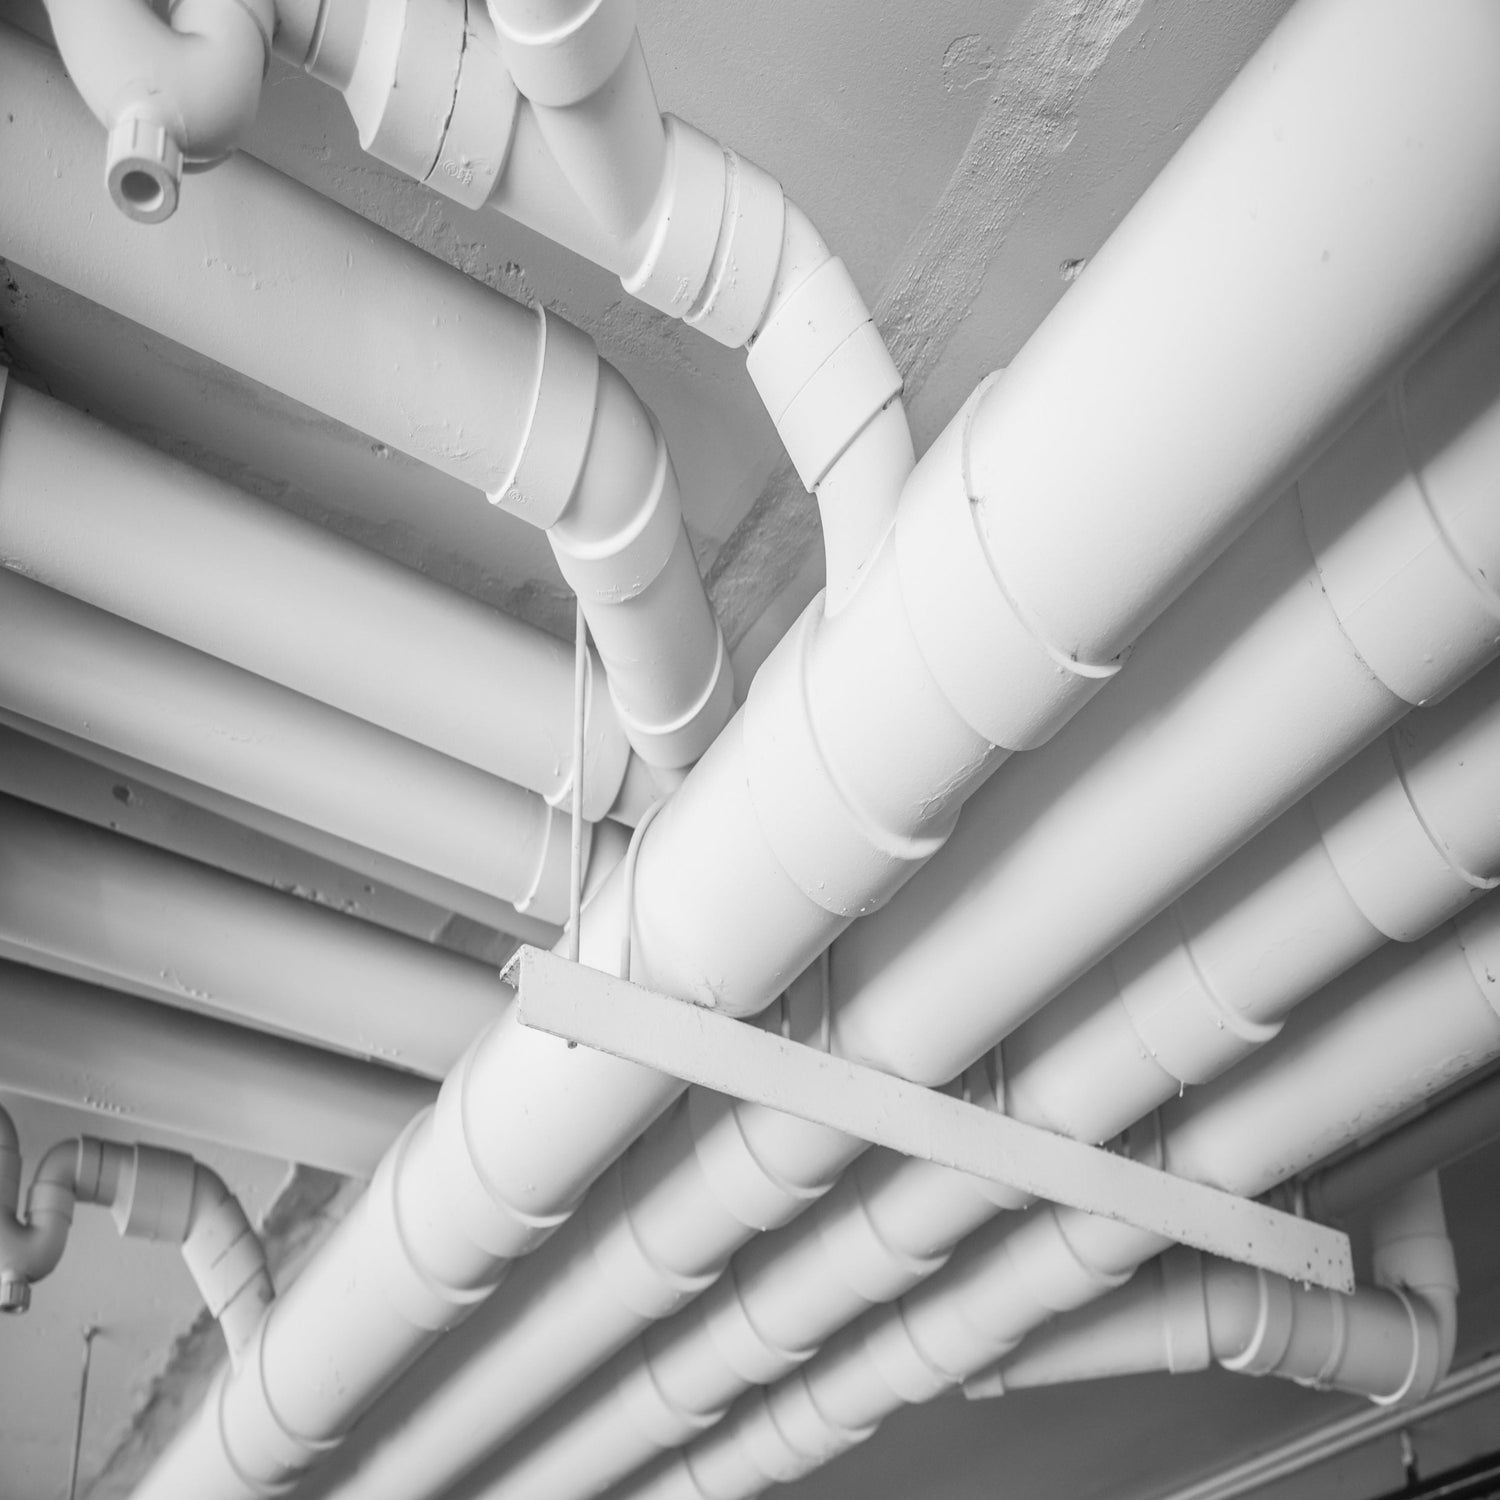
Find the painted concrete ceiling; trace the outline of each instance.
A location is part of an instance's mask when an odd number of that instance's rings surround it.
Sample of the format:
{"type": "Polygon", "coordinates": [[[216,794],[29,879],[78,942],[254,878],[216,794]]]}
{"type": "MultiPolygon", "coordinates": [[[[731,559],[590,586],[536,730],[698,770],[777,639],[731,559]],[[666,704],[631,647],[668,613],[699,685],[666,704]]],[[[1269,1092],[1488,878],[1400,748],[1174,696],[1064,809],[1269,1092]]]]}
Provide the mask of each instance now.
{"type": "MultiPolygon", "coordinates": [[[[1006,363],[1285,8],[1286,0],[1208,6],[1192,0],[766,0],[642,0],[641,26],[661,102],[776,172],[854,271],[902,368],[919,448],[934,435],[983,374],[1006,363]]],[[[539,298],[585,327],[658,412],[679,468],[690,527],[720,615],[751,663],[818,584],[815,512],[796,486],[737,356],[630,302],[611,278],[508,222],[444,203],[361,155],[339,98],[278,62],[248,149],[264,160],[513,296],[539,298]]],[[[21,377],[185,458],[490,602],[561,632],[571,606],[542,538],[462,486],[59,289],[32,270],[12,266],[0,281],[0,354],[21,377]]],[[[872,1445],[795,1492],[811,1497],[1147,1494],[1170,1466],[1183,1474],[1270,1431],[1312,1422],[1327,1409],[1301,1392],[1225,1380],[1171,1386],[1155,1380],[971,1406],[946,1401],[892,1423],[872,1445]]],[[[82,1494],[125,1495],[134,1465],[192,1390],[154,1384],[197,1314],[192,1290],[170,1251],[117,1243],[107,1217],[93,1214],[27,1320],[0,1326],[0,1494],[7,1500],[50,1500],[64,1491],[82,1327],[101,1326],[85,1437],[82,1494]]],[[[80,1129],[132,1138],[142,1131],[30,1102],[15,1103],[28,1152],[80,1129]]],[[[204,1150],[255,1211],[267,1209],[288,1177],[287,1164],[204,1150]]],[[[45,33],[37,0],[0,0],[0,20],[45,33]]],[[[1500,1326],[1500,1290],[1481,1285],[1476,1339],[1500,1326]]],[[[243,872],[285,884],[269,853],[248,849],[243,872]]],[[[1476,1216],[1464,1229],[1473,1245],[1496,1227],[1476,1216]]]]}

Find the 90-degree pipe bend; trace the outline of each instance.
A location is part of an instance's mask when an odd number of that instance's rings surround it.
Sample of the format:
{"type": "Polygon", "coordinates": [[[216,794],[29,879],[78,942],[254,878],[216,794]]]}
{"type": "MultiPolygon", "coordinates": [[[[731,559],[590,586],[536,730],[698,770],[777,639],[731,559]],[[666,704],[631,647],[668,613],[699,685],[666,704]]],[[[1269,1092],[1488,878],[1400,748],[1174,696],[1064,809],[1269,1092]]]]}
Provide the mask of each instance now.
{"type": "Polygon", "coordinates": [[[71,78],[92,113],[109,130],[105,185],[119,210],[139,222],[156,224],[176,211],[182,170],[213,165],[229,152],[254,119],[269,58],[276,17],[272,0],[174,0],[166,23],[157,17],[147,0],[115,0],[104,6],[93,0],[45,0],[55,39],[71,78]]]}

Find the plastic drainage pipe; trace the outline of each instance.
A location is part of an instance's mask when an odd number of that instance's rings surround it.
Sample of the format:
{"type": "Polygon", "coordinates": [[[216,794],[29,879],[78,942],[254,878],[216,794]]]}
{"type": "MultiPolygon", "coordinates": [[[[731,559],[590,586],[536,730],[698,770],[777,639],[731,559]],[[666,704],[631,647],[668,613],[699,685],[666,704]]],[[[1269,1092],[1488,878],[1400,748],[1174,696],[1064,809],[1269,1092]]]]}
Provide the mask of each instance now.
{"type": "Polygon", "coordinates": [[[241,1207],[217,1173],[181,1153],[144,1145],[129,1146],[85,1136],[55,1146],[41,1159],[29,1188],[24,1216],[17,1214],[21,1163],[15,1127],[8,1113],[0,1106],[0,1312],[24,1312],[30,1304],[30,1286],[53,1272],[64,1252],[76,1204],[95,1203],[110,1209],[121,1236],[177,1243],[204,1302],[223,1331],[232,1366],[238,1367],[274,1294],[262,1247],[241,1207]]]}
{"type": "MultiPolygon", "coordinates": [[[[1275,1037],[1290,1009],[1387,941],[1418,939],[1500,881],[1500,667],[1492,666],[1439,706],[1408,717],[1013,1034],[987,1063],[964,1078],[969,1094],[1022,1120],[1090,1141],[1113,1136],[1192,1085],[1208,1082],[1275,1037]]],[[[600,1492],[663,1450],[694,1440],[747,1388],[789,1375],[837,1330],[874,1304],[892,1300],[939,1270],[960,1240],[1003,1210],[1024,1206],[1020,1197],[947,1170],[874,1151],[861,1158],[835,1190],[782,1233],[754,1238],[700,1301],[649,1331],[464,1485],[470,1500],[566,1500],[600,1492]]],[[[401,1475],[454,1439],[432,1417],[396,1427],[399,1393],[376,1410],[369,1440],[357,1432],[334,1466],[401,1475]]],[[[472,1351],[499,1330],[487,1308],[454,1338],[472,1351]]],[[[471,1376],[500,1374],[493,1356],[478,1355],[471,1376]]],[[[468,1412],[443,1395],[445,1425],[468,1412]]],[[[374,1494],[356,1483],[340,1494],[374,1494]]]]}
{"type": "Polygon", "coordinates": [[[421,1078],[189,1013],[174,1013],[157,1004],[0,959],[0,1021],[7,1043],[0,1051],[0,1089],[238,1149],[366,1179],[394,1139],[435,1096],[433,1084],[421,1078]]]}
{"type": "Polygon", "coordinates": [[[0,705],[13,712],[183,777],[500,899],[545,920],[560,921],[568,906],[568,819],[537,795],[10,572],[0,569],[0,624],[11,647],[0,661],[0,705]]]}
{"type": "MultiPolygon", "coordinates": [[[[1161,1238],[1073,1210],[1045,1206],[999,1220],[969,1239],[944,1269],[902,1300],[867,1315],[826,1345],[795,1375],[738,1403],[718,1428],[616,1493],[625,1500],[744,1500],[772,1484],[802,1477],[861,1442],[900,1406],[932,1399],[989,1366],[1060,1312],[1084,1305],[1110,1292],[1168,1246],[1161,1238]]],[[[1492,976],[1500,972],[1500,907],[1491,895],[1464,918],[1411,947],[1387,947],[1295,1014],[1280,1039],[1224,1079],[1162,1108],[1158,1123],[1131,1146],[1171,1171],[1248,1196],[1260,1194],[1420,1102],[1438,1085],[1500,1056],[1500,995],[1492,976]]]]}
{"type": "MultiPolygon", "coordinates": [[[[17,381],[0,381],[0,554],[6,566],[41,583],[540,794],[555,806],[567,806],[571,736],[571,648],[559,640],[139,443],[17,381]]],[[[633,819],[643,808],[637,793],[627,808],[613,809],[629,769],[630,751],[598,672],[586,715],[585,816],[596,822],[615,809],[633,819]]]]}
{"type": "Polygon", "coordinates": [[[1142,1269],[1126,1286],[1099,1301],[1054,1320],[991,1373],[965,1385],[965,1394],[981,1398],[1023,1388],[1151,1371],[1182,1373],[1206,1370],[1213,1362],[1238,1373],[1280,1376],[1308,1386],[1357,1394],[1385,1407],[1421,1402],[1449,1372],[1456,1333],[1457,1274],[1437,1177],[1429,1174],[1397,1187],[1371,1214],[1375,1282],[1345,1297],[1176,1247],[1142,1269]]]}
{"type": "MultiPolygon", "coordinates": [[[[1258,230],[1217,279],[1211,255],[1163,288],[1160,256],[1226,228],[1215,151],[1194,153],[1127,236],[1133,248],[1092,292],[1098,317],[1083,343],[1110,340],[1111,304],[1132,305],[1140,285],[1164,298],[1162,349],[1211,310],[1238,309],[1211,352],[1216,369],[1295,367],[1296,391],[1267,378],[1215,409],[1205,431],[1231,427],[1244,470],[1184,459],[1173,398],[1193,410],[1201,372],[1164,360],[1164,402],[1140,402],[1138,427],[1097,472],[1091,444],[1055,442],[1040,516],[1089,558],[1074,612],[1093,651],[1075,660],[1029,629],[1026,595],[1002,586],[984,539],[989,498],[972,503],[965,462],[971,410],[907,485],[897,521],[844,610],[810,614],[761,669],[746,704],[651,825],[640,847],[633,917],[638,978],[651,986],[743,1016],[764,1008],[855,917],[880,907],[948,838],[963,802],[1010,750],[1043,743],[1105,682],[1142,621],[1156,616],[1302,460],[1321,423],[1345,414],[1488,263],[1500,238],[1500,203],[1478,190],[1500,164],[1500,105],[1480,58],[1498,18],[1485,4],[1443,8],[1415,38],[1406,13],[1372,25],[1365,7],[1316,4],[1272,58],[1234,86],[1211,133],[1233,163],[1299,103],[1312,111],[1313,148],[1253,156],[1258,230]],[[1128,567],[1120,567],[1115,533],[1081,524],[1101,502],[1097,480],[1132,513],[1128,567]],[[1351,87],[1324,118],[1330,67],[1351,87]],[[1201,223],[1191,209],[1199,185],[1209,193],[1201,223]],[[1153,221],[1172,228],[1170,244],[1152,242],[1153,221]],[[1432,143],[1418,166],[1410,141],[1432,143]]],[[[589,1184],[681,1091],[661,1075],[524,1032],[508,1014],[473,1047],[425,1116],[387,1156],[361,1211],[339,1228],[268,1318],[254,1371],[221,1381],[142,1486],[140,1496],[241,1496],[292,1477],[321,1455],[403,1367],[491,1292],[513,1260],[530,1252],[575,1210],[589,1184]]],[[[793,1181],[774,1181],[733,1123],[720,1136],[744,1172],[725,1177],[725,1218],[760,1227],[826,1184],[858,1146],[827,1135],[794,1159],[793,1181]]],[[[585,910],[583,961],[613,969],[620,951],[623,892],[616,875],[585,910]]],[[[1055,431],[1072,406],[1072,362],[1061,352],[1028,368],[1055,431]]],[[[1444,661],[1460,678],[1484,661],[1486,647],[1460,631],[1444,661]]],[[[1067,582],[1019,554],[1003,566],[1050,596],[1067,582]]],[[[1400,714],[1399,698],[1367,689],[1389,718],[1362,722],[1364,740],[1400,714]]],[[[673,1299],[707,1278],[669,1263],[673,1299]]],[[[988,1043],[954,1036],[955,1074],[988,1043]]],[[[1472,598],[1445,585],[1439,592],[1466,623],[1472,598]]]]}
{"type": "Polygon", "coordinates": [[[16,116],[0,139],[0,190],[34,206],[0,226],[0,255],[483,491],[510,511],[550,531],[560,568],[582,599],[620,721],[638,754],[668,780],[702,753],[730,715],[733,693],[727,654],[693,560],[675,475],[658,424],[617,371],[601,361],[588,338],[552,314],[540,315],[249,158],[238,154],[197,184],[174,217],[151,232],[96,214],[86,182],[95,131],[55,58],[29,39],[9,31],[0,58],[0,85],[16,116]],[[42,160],[48,163],[49,190],[39,196],[29,187],[42,160]]]}
{"type": "Polygon", "coordinates": [[[148,846],[0,795],[0,949],[25,961],[235,1022],[440,1079],[509,998],[492,968],[148,846]]]}
{"type": "MultiPolygon", "coordinates": [[[[836,941],[827,982],[837,1046],[933,1085],[948,1083],[1097,960],[1412,706],[1449,690],[1500,651],[1500,598],[1483,579],[1500,576],[1500,519],[1486,499],[1500,433],[1500,290],[1493,292],[1421,356],[1314,465],[1295,492],[1266,514],[1142,639],[1118,689],[1082,713],[1041,756],[1003,767],[930,869],[876,918],[836,941]],[[948,948],[907,921],[915,909],[938,909],[948,948]],[[866,957],[872,949],[901,970],[906,988],[897,998],[866,957]],[[1015,821],[971,829],[996,804],[1015,821]],[[953,854],[982,859],[986,884],[953,854]],[[919,942],[924,976],[900,944],[919,942]],[[964,911],[963,922],[948,921],[942,903],[964,911]],[[1306,538],[1337,538],[1315,554],[1306,538]],[[997,943],[1008,962],[996,977],[997,943]]],[[[432,1357],[418,1383],[424,1410],[408,1416],[398,1395],[373,1425],[374,1450],[336,1491],[341,1500],[390,1500],[407,1487],[455,1478],[646,1325],[699,1294],[754,1232],[784,1223],[830,1187],[860,1144],[761,1107],[691,1098],[619,1165],[545,1258],[518,1271],[477,1324],[432,1357]],[[588,1332],[559,1338],[557,1307],[588,1332]],[[619,1268],[607,1248],[618,1239],[637,1247],[619,1268]]],[[[901,659],[894,628],[914,594],[886,572],[884,553],[858,599],[884,607],[857,642],[812,611],[756,679],[745,713],[747,743],[759,731],[770,753],[788,754],[753,717],[772,693],[815,703],[820,749],[850,768],[851,801],[870,807],[874,786],[850,686],[861,681],[859,650],[879,650],[887,675],[901,659]]],[[[784,807],[754,809],[817,890],[822,852],[814,804],[791,793],[784,807]]],[[[924,471],[951,474],[952,459],[935,448],[914,477],[918,505],[936,497],[924,471]]],[[[895,743],[894,704],[874,742],[895,743]]],[[[777,1350],[807,1348],[789,1328],[778,1335],[777,1350]]],[[[958,637],[950,654],[925,660],[973,661],[958,637]]],[[[1108,1088],[1087,1096],[1113,1111],[1116,1094],[1108,1088]]],[[[1164,1075],[1135,1073],[1149,1094],[1164,1075]]],[[[1114,1129],[1151,1106],[1125,1110],[1114,1129]]]]}

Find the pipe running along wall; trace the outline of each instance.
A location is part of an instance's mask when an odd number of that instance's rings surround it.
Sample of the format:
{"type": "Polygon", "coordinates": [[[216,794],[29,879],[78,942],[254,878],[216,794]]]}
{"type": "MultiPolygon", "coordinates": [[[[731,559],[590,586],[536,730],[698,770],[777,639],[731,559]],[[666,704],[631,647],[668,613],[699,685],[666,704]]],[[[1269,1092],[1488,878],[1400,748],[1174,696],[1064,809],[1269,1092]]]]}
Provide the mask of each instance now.
{"type": "Polygon", "coordinates": [[[194,1014],[174,1013],[155,1003],[0,959],[0,1023],[7,1043],[0,1051],[0,1089],[124,1121],[349,1176],[369,1178],[390,1143],[435,1096],[435,1086],[423,1078],[194,1014]]]}
{"type": "MultiPolygon", "coordinates": [[[[1168,1246],[1162,1238],[1070,1209],[1042,1206],[996,1221],[968,1239],[947,1266],[916,1290],[854,1323],[821,1349],[797,1374],[738,1403],[719,1427],[613,1494],[625,1500],[744,1500],[771,1485],[803,1476],[861,1442],[900,1406],[930,1400],[993,1364],[1054,1316],[1106,1295],[1168,1246]]],[[[1280,1038],[1225,1078],[1164,1106],[1149,1127],[1131,1135],[1131,1151],[1175,1173],[1248,1196],[1258,1195],[1419,1103],[1439,1085],[1500,1057],[1500,902],[1491,894],[1464,917],[1411,947],[1389,945],[1293,1015],[1280,1038]]]]}
{"type": "Polygon", "coordinates": [[[372,1060],[431,1078],[440,1078],[508,1001],[509,993],[488,966],[300,899],[0,795],[0,950],[25,962],[372,1060]]]}
{"type": "Polygon", "coordinates": [[[127,1146],[86,1136],[55,1145],[40,1159],[28,1190],[24,1216],[17,1214],[22,1163],[16,1130],[8,1113],[0,1107],[0,1312],[20,1313],[29,1308],[32,1284],[53,1272],[64,1253],[76,1204],[95,1203],[110,1209],[120,1235],[176,1243],[206,1305],[223,1332],[232,1365],[238,1366],[274,1293],[261,1245],[240,1205],[215,1172],[181,1153],[144,1145],[127,1146]]]}
{"type": "Polygon", "coordinates": [[[0,225],[0,255],[485,492],[549,531],[560,568],[582,599],[620,722],[639,755],[668,780],[698,757],[729,716],[733,693],[727,657],[683,527],[677,483],[659,426],[618,372],[598,358],[590,340],[555,316],[522,306],[242,154],[196,182],[173,218],[149,231],[96,212],[88,183],[95,131],[55,58],[29,38],[7,31],[0,84],[16,115],[0,138],[0,188],[35,208],[0,225]],[[32,166],[45,155],[53,188],[39,196],[29,185],[32,166]],[[233,274],[248,262],[257,268],[252,278],[233,274]]]}
{"type": "MultiPolygon", "coordinates": [[[[1140,642],[1120,686],[1057,736],[1046,754],[1002,768],[923,879],[835,944],[828,976],[830,1016],[793,1021],[800,1033],[858,1051],[862,941],[871,932],[887,951],[920,939],[928,966],[921,1011],[886,1009],[873,1035],[895,1035],[878,1062],[940,1084],[955,1075],[1414,702],[1442,692],[1496,652],[1500,606],[1482,579],[1500,564],[1500,522],[1485,506],[1491,450],[1500,432],[1500,292],[1493,293],[1427,350],[1318,461],[1299,489],[1270,511],[1140,642]],[[1405,694],[1394,693],[1351,642],[1336,605],[1350,594],[1365,608],[1355,633],[1367,638],[1385,607],[1390,635],[1407,618],[1409,657],[1376,661],[1405,694]],[[1363,560],[1357,584],[1343,573],[1331,594],[1306,539],[1338,527],[1341,554],[1363,560]],[[929,908],[968,902],[968,922],[946,931],[951,953],[908,924],[915,897],[929,908]],[[1474,517],[1458,566],[1427,505],[1439,516],[1474,517]],[[1414,597],[1387,586],[1436,556],[1440,579],[1414,597]],[[1004,885],[975,901],[974,851],[995,862],[1004,885]],[[984,822],[995,798],[1004,815],[1021,810],[1020,826],[984,822]],[[1008,956],[998,975],[991,957],[998,944],[1008,956]]],[[[378,1500],[472,1463],[644,1326],[698,1293],[752,1234],[801,1212],[862,1149],[858,1143],[756,1106],[692,1098],[605,1178],[586,1218],[570,1227],[544,1261],[524,1266],[477,1323],[430,1357],[414,1387],[427,1409],[412,1417],[399,1395],[372,1421],[373,1447],[336,1491],[342,1500],[378,1500]],[[586,1332],[560,1339],[557,1307],[586,1332]],[[614,1242],[644,1247],[617,1266],[614,1242]]],[[[753,689],[747,717],[776,668],[774,658],[753,689]]],[[[832,740],[838,718],[818,726],[832,740]]]]}
{"type": "MultiPolygon", "coordinates": [[[[768,1003],[854,915],[876,908],[943,842],[965,797],[1011,749],[1042,742],[1102,684],[1131,639],[1244,523],[1327,423],[1339,417],[1489,262],[1500,230],[1477,192],[1500,132],[1475,131],[1475,117],[1500,108],[1473,58],[1493,15],[1481,6],[1446,10],[1418,35],[1393,13],[1378,23],[1333,1],[1301,9],[1211,115],[1204,144],[1184,152],[1120,229],[1122,249],[1090,266],[1090,320],[1043,325],[1040,352],[967,410],[907,487],[898,521],[844,610],[808,616],[763,669],[744,708],[652,825],[642,845],[635,913],[638,978],[743,1015],[768,1003]],[[1146,288],[1159,299],[1148,349],[1173,350],[1149,403],[1123,392],[1135,426],[1105,422],[1101,446],[1065,444],[998,498],[970,440],[984,426],[987,463],[1014,410],[1078,419],[1075,353],[1126,356],[1110,339],[1139,333],[1126,314],[1146,288]],[[1209,369],[1274,370],[1285,365],[1297,382],[1248,380],[1214,417],[1240,467],[1186,464],[1160,422],[1201,403],[1209,369]],[[1164,285],[1158,229],[1213,239],[1232,218],[1218,208],[1241,159],[1261,230],[1164,285]],[[1274,69],[1277,113],[1304,105],[1316,124],[1309,153],[1259,156],[1274,69]],[[1037,527],[1009,537],[1003,589],[985,541],[991,511],[1034,507],[1037,527]],[[1411,136],[1442,143],[1440,177],[1391,147],[1411,136]],[[1322,107],[1330,61],[1355,82],[1331,118],[1322,107]],[[1177,339],[1201,349],[1211,307],[1213,366],[1176,359],[1177,339]],[[1046,644],[1025,623],[1067,613],[1067,639],[1046,644]],[[1414,47],[1428,92],[1387,88],[1388,76],[1409,81],[1414,47]],[[977,635],[992,642],[982,669],[968,646],[977,635]],[[1296,320],[1266,319],[1264,306],[1297,308],[1296,320]],[[1055,550],[1064,536],[1083,564],[1055,550]],[[1327,267],[1359,267],[1347,283],[1327,267]]],[[[436,1106],[388,1156],[370,1193],[266,1321],[253,1379],[224,1379],[142,1488],[142,1495],[250,1494],[309,1463],[414,1354],[486,1296],[511,1260],[548,1236],[624,1142],[660,1113],[679,1088],[649,1071],[563,1047],[501,1020],[449,1079],[436,1106]]],[[[761,1177],[727,1211],[756,1224],[851,1158],[852,1142],[824,1139],[790,1191],[761,1177]]],[[[621,883],[612,880],[593,901],[584,924],[584,961],[614,967],[619,953],[621,883]]],[[[1471,622],[1486,606],[1451,590],[1450,685],[1483,660],[1490,644],[1471,622]]],[[[1400,712],[1390,693],[1344,742],[1341,759],[1400,712]]],[[[957,1071],[983,1049],[973,1034],[949,1037],[957,1071]]]]}
{"type": "MultiPolygon", "coordinates": [[[[569,806],[573,650],[561,641],[154,450],[14,380],[0,388],[0,560],[12,571],[544,796],[555,807],[569,806]]],[[[597,672],[588,705],[583,812],[593,822],[613,813],[633,822],[646,805],[628,746],[597,672]]]]}
{"type": "MultiPolygon", "coordinates": [[[[1417,939],[1500,881],[1500,668],[1493,665],[1436,708],[1416,711],[1020,1028],[965,1083],[969,1094],[1028,1122],[1090,1141],[1113,1136],[1192,1085],[1205,1083],[1274,1038],[1291,1008],[1388,940],[1417,939]]],[[[657,1326],[465,1484],[464,1494],[491,1500],[567,1500],[600,1492],[661,1451],[693,1440],[746,1388],[788,1375],[838,1329],[875,1303],[892,1300],[938,1270],[961,1239],[1002,1210],[1023,1206],[1018,1196],[930,1164],[873,1152],[861,1158],[836,1189],[782,1234],[758,1237],[694,1306],[657,1326]]],[[[361,1459],[361,1480],[339,1493],[369,1497],[413,1479],[418,1464],[436,1464],[462,1417],[479,1420],[472,1404],[441,1393],[441,1409],[400,1429],[385,1402],[372,1418],[373,1442],[356,1433],[335,1469],[361,1459]]],[[[476,1376],[489,1374],[490,1424],[505,1409],[497,1357],[479,1354],[465,1391],[477,1394],[476,1376]]],[[[487,1309],[454,1338],[471,1348],[500,1332],[487,1309]]],[[[540,1338],[528,1353],[535,1380],[544,1347],[540,1338]]]]}
{"type": "Polygon", "coordinates": [[[988,1397],[1014,1389],[1148,1371],[1195,1372],[1216,1363],[1239,1374],[1280,1376],[1307,1386],[1364,1395],[1378,1405],[1412,1404],[1426,1398],[1450,1370],[1456,1339],[1457,1271],[1436,1174],[1428,1174],[1399,1187],[1372,1209],[1373,1282],[1346,1298],[1176,1246],[1137,1273],[1126,1286],[1095,1303],[1056,1319],[1002,1364],[977,1393],[988,1397]]]}

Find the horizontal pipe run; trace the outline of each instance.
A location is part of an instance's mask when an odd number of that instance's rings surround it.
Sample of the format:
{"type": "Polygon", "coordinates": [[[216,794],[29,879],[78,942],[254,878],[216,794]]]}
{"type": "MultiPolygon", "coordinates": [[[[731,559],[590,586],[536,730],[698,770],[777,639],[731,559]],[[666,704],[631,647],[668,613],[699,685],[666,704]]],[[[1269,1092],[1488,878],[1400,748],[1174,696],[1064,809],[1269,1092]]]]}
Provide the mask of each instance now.
{"type": "Polygon", "coordinates": [[[479,1031],[492,1022],[509,997],[492,969],[474,961],[134,841],[0,795],[0,950],[14,958],[135,994],[435,1078],[443,1076],[479,1031]]]}
{"type": "MultiPolygon", "coordinates": [[[[269,860],[279,869],[290,853],[289,869],[317,874],[321,883],[292,878],[283,888],[316,891],[314,898],[353,887],[355,892],[338,900],[342,908],[431,941],[453,914],[522,942],[554,942],[558,927],[516,910],[515,905],[152,764],[0,706],[0,786],[24,799],[72,813],[66,802],[81,794],[93,798],[97,780],[107,776],[106,796],[121,784],[129,798],[148,788],[153,800],[170,802],[172,821],[192,821],[190,856],[207,839],[209,846],[253,844],[256,852],[234,856],[226,869],[242,858],[269,860]],[[362,901],[384,889],[403,905],[415,903],[398,921],[386,920],[362,901]],[[90,791],[67,791],[80,777],[90,791]]],[[[595,826],[599,870],[613,866],[624,846],[626,833],[611,821],[595,826]]],[[[113,815],[88,819],[96,824],[122,826],[125,820],[113,815]]]]}
{"type": "Polygon", "coordinates": [[[0,1024],[6,1043],[0,1050],[0,1089],[280,1160],[362,1178],[368,1178],[391,1141],[433,1097],[432,1084],[417,1077],[195,1015],[176,1014],[150,1002],[0,959],[0,1024]]]}
{"type": "Polygon", "coordinates": [[[0,702],[6,709],[308,825],[556,920],[566,915],[568,876],[567,820],[541,797],[15,574],[0,569],[0,625],[12,646],[0,663],[0,702]]]}
{"type": "MultiPolygon", "coordinates": [[[[564,642],[193,468],[13,380],[0,386],[0,555],[4,565],[36,581],[537,793],[559,807],[567,804],[571,731],[571,651],[564,642]]],[[[630,752],[599,673],[595,675],[586,723],[585,815],[594,822],[608,814],[626,775],[630,752]]]]}

